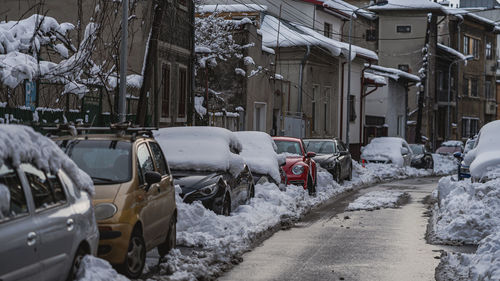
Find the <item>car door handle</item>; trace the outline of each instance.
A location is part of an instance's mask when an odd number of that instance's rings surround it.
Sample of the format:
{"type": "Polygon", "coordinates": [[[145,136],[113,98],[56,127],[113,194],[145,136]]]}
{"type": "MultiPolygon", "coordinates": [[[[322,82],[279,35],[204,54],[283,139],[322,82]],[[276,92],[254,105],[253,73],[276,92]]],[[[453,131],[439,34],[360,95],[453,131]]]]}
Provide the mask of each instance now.
{"type": "Polygon", "coordinates": [[[67,229],[68,231],[72,231],[74,228],[74,220],[70,218],[70,220],[69,218],[66,222],[67,229]]]}
{"type": "Polygon", "coordinates": [[[32,246],[36,244],[36,240],[37,234],[34,232],[29,232],[27,236],[27,244],[28,246],[32,246]]]}

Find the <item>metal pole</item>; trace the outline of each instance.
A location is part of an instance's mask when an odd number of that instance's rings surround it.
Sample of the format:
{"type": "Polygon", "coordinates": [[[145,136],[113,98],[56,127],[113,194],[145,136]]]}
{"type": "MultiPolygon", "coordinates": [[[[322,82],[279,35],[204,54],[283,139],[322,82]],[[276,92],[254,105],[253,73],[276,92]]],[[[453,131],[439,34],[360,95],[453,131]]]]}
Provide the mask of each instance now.
{"type": "Polygon", "coordinates": [[[346,145],[349,151],[350,141],[350,121],[351,107],[350,109],[351,103],[350,93],[351,91],[351,61],[352,43],[352,39],[351,35],[352,29],[352,20],[354,13],[358,10],[354,10],[350,15],[349,26],[348,40],[349,39],[348,63],[348,67],[347,100],[347,105],[346,112],[347,116],[346,121],[347,121],[346,126],[346,145]]]}
{"type": "Polygon", "coordinates": [[[120,59],[120,76],[119,89],[118,112],[119,123],[126,121],[126,100],[127,74],[127,50],[128,28],[128,0],[122,0],[122,32],[121,36],[120,59]]]}

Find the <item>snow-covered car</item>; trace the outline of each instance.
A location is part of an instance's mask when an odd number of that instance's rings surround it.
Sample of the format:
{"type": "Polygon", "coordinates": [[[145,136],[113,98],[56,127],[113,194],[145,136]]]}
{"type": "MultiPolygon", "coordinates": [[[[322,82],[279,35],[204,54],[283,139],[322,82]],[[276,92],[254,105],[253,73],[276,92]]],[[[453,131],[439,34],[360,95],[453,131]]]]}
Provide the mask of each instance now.
{"type": "Polygon", "coordinates": [[[242,150],[242,145],[235,133],[223,128],[213,127],[198,127],[180,127],[162,128],[155,132],[155,138],[159,143],[166,155],[174,178],[174,183],[182,188],[181,196],[186,203],[191,203],[195,201],[201,201],[205,207],[212,210],[218,214],[229,215],[231,211],[240,205],[245,204],[254,196],[254,182],[251,171],[240,154],[242,150]]]}
{"type": "Polygon", "coordinates": [[[103,128],[102,134],[83,134],[60,136],[54,138],[67,155],[83,170],[89,175],[94,182],[96,191],[93,203],[100,233],[99,249],[98,253],[99,257],[105,259],[115,266],[122,273],[131,278],[136,278],[140,276],[146,263],[146,252],[157,247],[159,255],[163,257],[175,246],[177,213],[173,180],[163,153],[158,143],[152,138],[151,131],[143,131],[138,137],[132,128],[117,128],[103,128]]]}
{"type": "Polygon", "coordinates": [[[458,152],[462,152],[464,149],[463,142],[458,140],[450,140],[442,143],[440,147],[436,150],[436,153],[444,155],[454,155],[454,153],[458,152]]]}
{"type": "Polygon", "coordinates": [[[94,194],[94,186],[90,177],[77,167],[75,163],[60,150],[54,142],[38,133],[28,126],[0,125],[0,276],[0,280],[73,280],[84,255],[97,255],[99,234],[90,197],[94,194]]]}
{"type": "Polygon", "coordinates": [[[413,154],[408,144],[404,139],[396,137],[379,137],[371,140],[369,144],[362,148],[361,158],[361,162],[368,163],[373,163],[392,164],[401,167],[410,165],[413,154]]]}
{"type": "Polygon", "coordinates": [[[347,149],[344,143],[340,139],[335,138],[331,139],[303,139],[307,151],[315,152],[316,156],[313,158],[315,162],[332,174],[335,180],[340,183],[345,179],[350,180],[352,179],[352,160],[350,152],[347,149]]]}
{"type": "Polygon", "coordinates": [[[483,126],[480,131],[475,142],[474,148],[467,153],[464,158],[463,163],[464,166],[468,166],[470,171],[471,177],[473,181],[485,181],[491,179],[500,177],[500,145],[498,144],[500,136],[500,120],[493,121],[483,126]]]}
{"type": "Polygon", "coordinates": [[[276,145],[269,134],[264,132],[252,131],[240,131],[235,133],[242,144],[242,150],[240,154],[244,159],[252,174],[256,184],[260,183],[271,182],[279,186],[282,190],[286,188],[286,179],[281,176],[285,171],[281,168],[286,162],[286,158],[282,155],[278,155],[276,145]]]}
{"type": "Polygon", "coordinates": [[[272,137],[277,147],[278,154],[284,154],[286,157],[286,163],[283,168],[285,170],[287,177],[287,185],[289,184],[301,186],[311,194],[315,194],[317,182],[317,170],[316,163],[312,158],[316,156],[316,153],[306,151],[305,145],[301,139],[289,137],[272,137]]]}
{"type": "Polygon", "coordinates": [[[474,148],[475,142],[477,138],[477,135],[472,138],[469,138],[466,142],[465,147],[463,151],[464,156],[465,155],[471,150],[474,148]]]}
{"type": "Polygon", "coordinates": [[[411,149],[413,153],[411,161],[411,166],[416,168],[425,169],[433,169],[434,165],[432,154],[429,152],[427,150],[423,144],[409,144],[410,148],[411,149]]]}

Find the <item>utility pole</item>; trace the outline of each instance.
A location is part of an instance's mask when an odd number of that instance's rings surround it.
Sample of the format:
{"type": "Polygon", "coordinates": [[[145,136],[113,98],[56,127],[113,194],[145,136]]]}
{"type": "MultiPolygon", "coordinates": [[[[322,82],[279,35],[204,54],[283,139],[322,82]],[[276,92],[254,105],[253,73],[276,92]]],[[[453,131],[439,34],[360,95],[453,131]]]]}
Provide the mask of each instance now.
{"type": "Polygon", "coordinates": [[[127,56],[128,23],[128,0],[122,0],[122,32],[121,37],[120,60],[120,75],[119,90],[118,113],[118,121],[121,123],[126,121],[126,104],[127,70],[127,56]]]}

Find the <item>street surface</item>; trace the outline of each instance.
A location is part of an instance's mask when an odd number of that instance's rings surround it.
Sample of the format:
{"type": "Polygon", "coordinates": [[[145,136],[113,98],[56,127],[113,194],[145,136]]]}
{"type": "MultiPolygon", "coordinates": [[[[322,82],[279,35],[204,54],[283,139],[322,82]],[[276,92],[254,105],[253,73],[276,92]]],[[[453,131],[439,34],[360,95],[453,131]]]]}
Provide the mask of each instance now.
{"type": "Polygon", "coordinates": [[[224,275],[218,280],[385,280],[434,280],[434,271],[439,262],[439,251],[442,247],[426,244],[425,235],[428,217],[425,217],[426,205],[421,201],[436,188],[438,178],[418,178],[377,185],[369,188],[350,193],[327,202],[311,213],[289,230],[279,232],[249,253],[243,255],[243,262],[224,275]],[[369,211],[343,212],[348,204],[361,195],[372,191],[389,189],[405,191],[411,195],[408,203],[397,209],[384,209],[369,211]]]}

